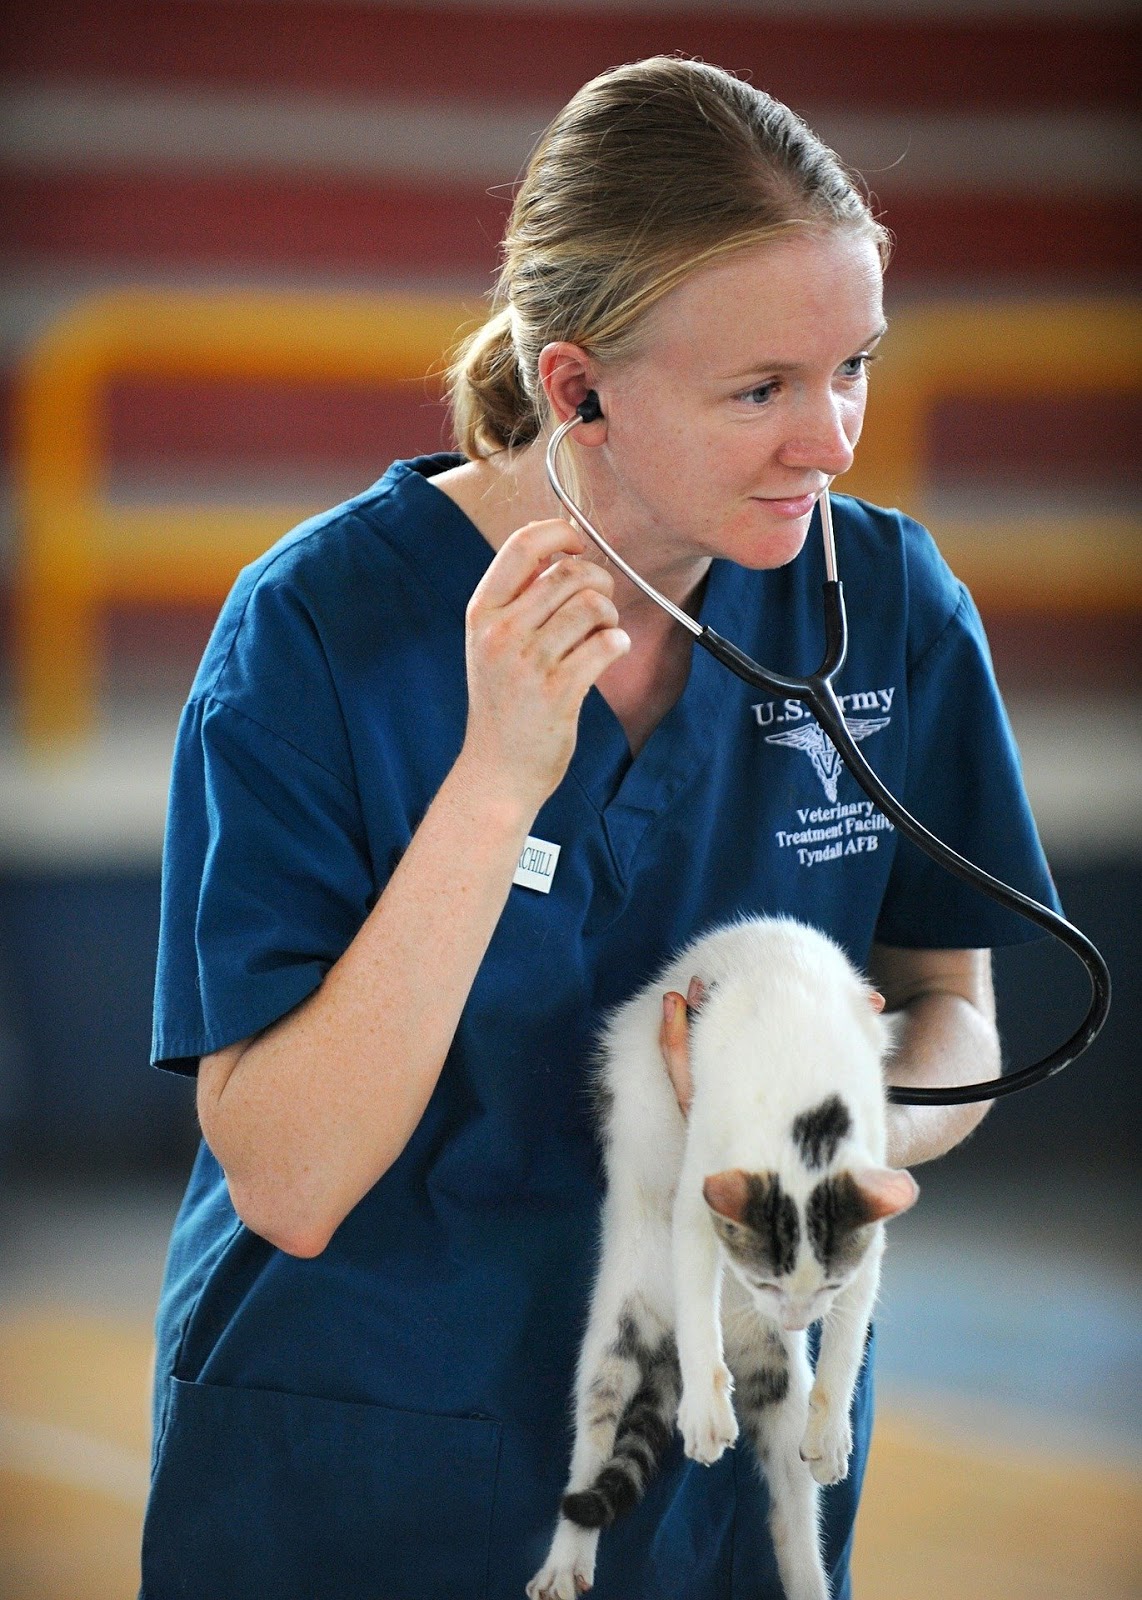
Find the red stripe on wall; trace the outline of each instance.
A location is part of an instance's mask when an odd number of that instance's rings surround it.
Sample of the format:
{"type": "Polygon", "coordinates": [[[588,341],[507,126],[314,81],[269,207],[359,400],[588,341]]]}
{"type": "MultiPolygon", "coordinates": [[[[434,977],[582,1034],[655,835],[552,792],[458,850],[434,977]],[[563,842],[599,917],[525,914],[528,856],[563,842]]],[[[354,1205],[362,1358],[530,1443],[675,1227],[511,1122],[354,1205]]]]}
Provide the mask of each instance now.
{"type": "Polygon", "coordinates": [[[573,11],[426,10],[282,0],[272,6],[224,0],[53,0],[52,4],[9,7],[0,64],[6,73],[211,85],[277,87],[352,93],[561,103],[592,75],[612,65],[663,51],[682,51],[752,75],[753,81],[796,106],[969,109],[977,106],[1049,109],[1132,105],[1137,98],[1139,29],[1128,20],[1039,18],[933,19],[765,17],[687,12],[625,14],[573,11]]]}
{"type": "Polygon", "coordinates": [[[1137,395],[1093,394],[1067,398],[1030,396],[1017,399],[958,398],[936,404],[929,420],[927,468],[935,480],[989,480],[1037,477],[1049,488],[1069,482],[1085,488],[1096,482],[1103,492],[1118,490],[1124,497],[1137,487],[1142,471],[1142,399],[1137,395]]]}
{"type": "Polygon", "coordinates": [[[467,185],[418,185],[186,176],[89,176],[27,177],[0,173],[0,209],[6,220],[0,240],[0,257],[139,266],[256,266],[413,272],[430,278],[434,272],[469,272],[479,280],[492,272],[510,200],[467,185]]]}
{"type": "Polygon", "coordinates": [[[279,467],[287,462],[295,470],[341,465],[356,471],[358,483],[379,475],[394,457],[451,448],[440,381],[419,380],[398,386],[279,384],[252,381],[219,383],[140,381],[110,385],[106,403],[106,445],[111,464],[121,469],[160,466],[175,473],[182,466],[279,467]]]}
{"type": "Polygon", "coordinates": [[[1062,279],[1070,288],[1112,282],[1122,286],[1137,281],[1139,232],[1142,221],[1142,205],[1132,199],[1112,197],[1040,197],[1020,195],[942,196],[931,194],[896,198],[878,214],[896,236],[896,250],[889,270],[888,287],[902,280],[965,280],[972,291],[987,291],[980,277],[1018,283],[1062,279]]]}
{"type": "MultiPolygon", "coordinates": [[[[475,186],[159,175],[26,176],[0,172],[1,259],[33,269],[46,263],[128,267],[224,267],[395,272],[421,276],[470,274],[476,287],[489,284],[510,202],[506,189],[492,194],[475,186]]],[[[1142,205],[1113,197],[956,196],[899,196],[882,213],[898,239],[888,285],[920,280],[1023,283],[1064,278],[1076,287],[1113,282],[1135,274],[1142,205]]]]}
{"type": "MultiPolygon", "coordinates": [[[[330,472],[344,479],[346,493],[378,476],[393,457],[449,448],[447,417],[438,382],[426,380],[395,387],[313,384],[136,380],[109,383],[104,407],[104,436],[110,470],[124,475],[213,471],[257,474],[288,467],[294,475],[311,471],[323,481],[330,472]]],[[[930,419],[927,459],[932,478],[944,484],[1038,477],[1082,489],[1092,483],[1129,492],[1142,473],[1142,403],[1136,395],[1091,394],[1072,398],[962,399],[937,405],[930,419]]],[[[15,380],[12,371],[0,371],[0,457],[11,456],[10,414],[15,380]]],[[[876,375],[870,404],[876,405],[876,375]]]]}

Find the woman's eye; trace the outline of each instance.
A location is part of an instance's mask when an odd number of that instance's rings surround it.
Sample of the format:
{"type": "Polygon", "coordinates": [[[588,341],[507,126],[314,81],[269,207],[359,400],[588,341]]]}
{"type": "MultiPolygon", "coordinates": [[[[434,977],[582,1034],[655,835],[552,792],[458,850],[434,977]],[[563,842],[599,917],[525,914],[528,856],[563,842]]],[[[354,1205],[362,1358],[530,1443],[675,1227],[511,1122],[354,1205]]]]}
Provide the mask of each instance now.
{"type": "Polygon", "coordinates": [[[777,391],[777,382],[769,381],[744,392],[739,398],[759,406],[769,401],[777,391]]]}
{"type": "Polygon", "coordinates": [[[840,372],[844,378],[855,379],[866,373],[870,365],[876,358],[872,353],[863,353],[847,360],[841,365],[840,372]]]}

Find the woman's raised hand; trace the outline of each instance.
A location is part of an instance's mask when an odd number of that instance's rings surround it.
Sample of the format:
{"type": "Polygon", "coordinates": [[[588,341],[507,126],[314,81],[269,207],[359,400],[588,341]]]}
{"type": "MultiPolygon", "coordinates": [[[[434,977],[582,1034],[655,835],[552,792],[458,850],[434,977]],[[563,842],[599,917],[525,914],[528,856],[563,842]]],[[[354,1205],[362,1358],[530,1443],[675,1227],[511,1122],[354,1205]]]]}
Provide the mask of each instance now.
{"type": "Polygon", "coordinates": [[[466,644],[469,711],[463,756],[503,775],[501,780],[537,811],[562,780],[575,747],[579,710],[587,691],[606,669],[630,650],[629,635],[619,625],[611,573],[594,561],[582,558],[587,546],[585,536],[568,522],[554,519],[530,523],[514,532],[500,548],[467,606],[466,644]]]}

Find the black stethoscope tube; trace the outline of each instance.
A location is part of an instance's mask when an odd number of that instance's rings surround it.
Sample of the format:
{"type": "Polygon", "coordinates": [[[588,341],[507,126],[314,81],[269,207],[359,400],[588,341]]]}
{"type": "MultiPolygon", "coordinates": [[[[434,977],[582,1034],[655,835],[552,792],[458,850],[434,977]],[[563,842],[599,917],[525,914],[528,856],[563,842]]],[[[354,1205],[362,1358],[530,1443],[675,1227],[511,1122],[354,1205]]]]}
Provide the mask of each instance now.
{"type": "Polygon", "coordinates": [[[579,526],[636,585],[690,631],[698,644],[746,683],[804,703],[813,714],[862,790],[903,835],[933,860],[993,900],[1040,927],[1073,952],[1085,966],[1093,995],[1082,1023],[1064,1043],[1037,1062],[997,1078],[973,1084],[927,1088],[888,1087],[888,1098],[896,1104],[947,1105],[991,1100],[1023,1090],[1063,1070],[1093,1042],[1107,1017],[1110,1001],[1110,974],[1102,954],[1087,936],[1055,912],[968,861],[921,825],[885,787],[850,735],[831,680],[843,667],[847,651],[847,624],[842,585],[836,573],[827,487],[822,493],[820,507],[828,577],[823,587],[825,651],[819,670],[802,679],[767,670],[707,626],[701,626],[646,582],[610,547],[563,488],[556,471],[556,455],[565,435],[580,422],[602,415],[593,391],[576,413],[553,432],[546,455],[548,478],[558,499],[579,526]]]}

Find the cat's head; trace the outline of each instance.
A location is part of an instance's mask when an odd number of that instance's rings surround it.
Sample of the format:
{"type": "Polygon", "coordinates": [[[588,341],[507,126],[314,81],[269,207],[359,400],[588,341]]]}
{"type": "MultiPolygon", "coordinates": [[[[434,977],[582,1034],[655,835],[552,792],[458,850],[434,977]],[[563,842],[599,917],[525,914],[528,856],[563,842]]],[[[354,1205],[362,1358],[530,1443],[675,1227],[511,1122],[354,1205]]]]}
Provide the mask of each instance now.
{"type": "Polygon", "coordinates": [[[731,1269],[763,1312],[790,1330],[804,1328],[825,1314],[834,1296],[853,1278],[876,1234],[876,1224],[911,1207],[919,1193],[918,1185],[907,1171],[878,1167],[839,1168],[818,1174],[805,1171],[802,1181],[785,1181],[775,1172],[722,1171],[706,1178],[702,1191],[731,1269]]]}

